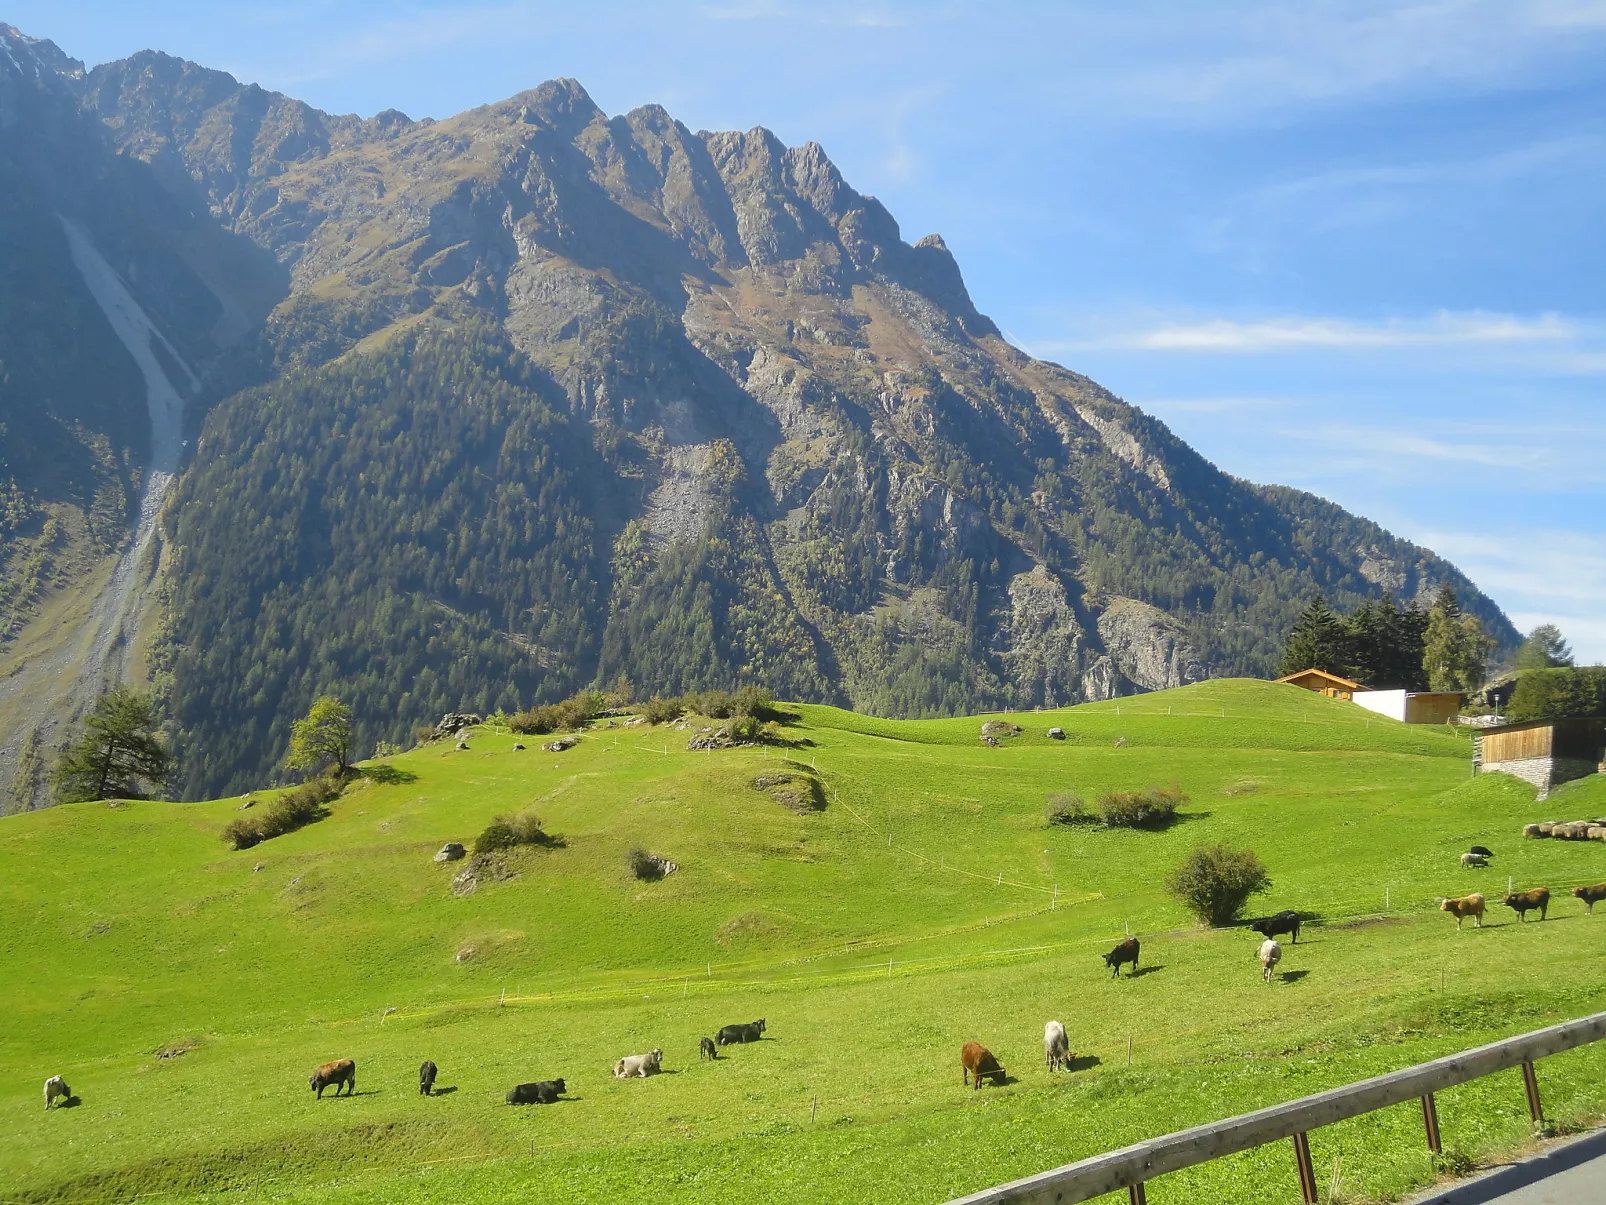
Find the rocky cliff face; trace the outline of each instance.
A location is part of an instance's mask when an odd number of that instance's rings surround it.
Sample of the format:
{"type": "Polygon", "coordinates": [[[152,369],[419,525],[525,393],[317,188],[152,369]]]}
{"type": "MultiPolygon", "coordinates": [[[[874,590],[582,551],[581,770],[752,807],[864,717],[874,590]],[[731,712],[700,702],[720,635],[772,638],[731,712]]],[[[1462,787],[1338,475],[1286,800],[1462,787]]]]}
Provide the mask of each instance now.
{"type": "MultiPolygon", "coordinates": [[[[508,663],[484,667],[483,686],[439,702],[480,710],[496,701],[498,675],[542,696],[626,675],[642,693],[761,679],[783,693],[908,714],[1000,705],[1053,705],[1270,667],[1285,626],[1313,588],[1343,602],[1391,590],[1411,596],[1450,580],[1506,639],[1511,627],[1449,564],[1315,498],[1251,486],[1219,473],[1157,423],[1081,376],[1013,349],[974,305],[952,254],[936,234],[908,243],[884,206],[850,187],[817,144],[787,148],[767,131],[692,133],[656,105],[609,118],[574,81],[558,81],[442,122],[336,117],[191,64],[149,52],[89,71],[56,67],[60,84],[126,162],[140,166],[177,208],[205,217],[213,246],[250,245],[246,283],[211,290],[218,308],[209,324],[185,319],[188,340],[211,340],[214,381],[235,372],[259,386],[215,410],[191,476],[218,495],[245,494],[245,461],[222,463],[225,428],[270,457],[268,414],[284,372],[358,374],[366,360],[490,323],[536,374],[527,389],[588,447],[584,483],[563,487],[586,522],[599,598],[563,648],[541,637],[538,609],[467,594],[437,602],[507,633],[508,663]],[[215,350],[233,341],[254,350],[231,361],[215,350]],[[677,616],[709,615],[682,632],[677,616]]],[[[208,694],[194,651],[217,636],[199,620],[200,598],[180,591],[172,618],[177,707],[208,694]]],[[[186,561],[208,591],[260,592],[268,587],[186,561]]],[[[360,666],[328,672],[320,687],[352,692],[360,666]]],[[[307,700],[284,698],[259,743],[307,700]]],[[[267,750],[235,759],[238,772],[261,771],[267,750]]],[[[333,521],[333,481],[319,488],[321,514],[333,521]]],[[[227,767],[210,769],[196,790],[231,781],[227,767]]],[[[376,733],[411,725],[412,715],[373,721],[376,733]]],[[[226,674],[250,675],[246,644],[226,674]]],[[[273,586],[294,610],[295,578],[273,586]]],[[[181,505],[210,507],[192,488],[181,505]]]]}

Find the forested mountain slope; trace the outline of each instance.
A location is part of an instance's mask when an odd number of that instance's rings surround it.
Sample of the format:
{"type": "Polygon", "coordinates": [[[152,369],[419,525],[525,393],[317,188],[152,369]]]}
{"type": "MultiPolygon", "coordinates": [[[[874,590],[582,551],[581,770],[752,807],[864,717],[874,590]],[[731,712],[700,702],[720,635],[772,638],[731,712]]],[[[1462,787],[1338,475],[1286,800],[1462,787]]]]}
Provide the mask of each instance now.
{"type": "Polygon", "coordinates": [[[890,213],[848,185],[816,144],[787,148],[767,131],[693,133],[654,105],[611,119],[572,81],[559,81],[444,121],[336,117],[191,64],[149,52],[61,79],[89,124],[182,210],[269,259],[286,292],[258,326],[205,361],[210,411],[166,524],[177,551],[156,664],[177,722],[186,796],[253,784],[272,771],[290,721],[321,690],[353,703],[364,741],[402,738],[432,712],[523,704],[624,677],[642,694],[758,681],[785,695],[904,716],[1057,704],[1271,668],[1284,631],[1314,589],[1344,606],[1389,590],[1411,599],[1449,581],[1505,643],[1516,637],[1501,613],[1447,562],[1321,500],[1226,477],[1156,422],[1083,377],[1015,350],[975,307],[941,238],[905,242],[890,213]]]}

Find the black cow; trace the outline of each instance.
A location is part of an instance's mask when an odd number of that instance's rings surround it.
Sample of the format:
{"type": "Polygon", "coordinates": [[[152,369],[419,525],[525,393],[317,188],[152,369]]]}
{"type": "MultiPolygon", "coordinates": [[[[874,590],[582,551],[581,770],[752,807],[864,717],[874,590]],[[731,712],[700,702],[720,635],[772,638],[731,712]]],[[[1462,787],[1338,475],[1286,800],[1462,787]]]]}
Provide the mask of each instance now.
{"type": "Polygon", "coordinates": [[[700,1059],[717,1060],[718,1056],[717,1048],[715,1042],[711,1039],[707,1037],[703,1037],[700,1041],[700,1059]]]}
{"type": "Polygon", "coordinates": [[[1286,933],[1291,934],[1293,944],[1297,944],[1302,922],[1300,914],[1292,910],[1283,910],[1273,915],[1254,922],[1249,926],[1252,930],[1269,939],[1286,933]]]}
{"type": "Polygon", "coordinates": [[[1140,947],[1138,939],[1134,937],[1127,937],[1111,951],[1103,956],[1105,964],[1111,968],[1114,976],[1119,977],[1121,964],[1128,962],[1132,963],[1132,974],[1135,974],[1138,966],[1140,947]]]}
{"type": "Polygon", "coordinates": [[[506,1103],[510,1105],[539,1104],[554,1104],[566,1090],[565,1080],[560,1078],[555,1080],[521,1084],[509,1091],[506,1096],[506,1103]]]}
{"type": "Polygon", "coordinates": [[[431,1095],[438,1072],[436,1064],[432,1061],[426,1060],[421,1064],[419,1076],[420,1082],[420,1094],[427,1096],[431,1095]]]}
{"type": "Polygon", "coordinates": [[[1493,851],[1481,845],[1475,845],[1470,847],[1468,852],[1480,855],[1486,858],[1494,856],[1493,851]]]}
{"type": "Polygon", "coordinates": [[[740,1044],[758,1041],[767,1028],[764,1018],[750,1024],[736,1024],[723,1026],[716,1036],[717,1045],[740,1044]]]}

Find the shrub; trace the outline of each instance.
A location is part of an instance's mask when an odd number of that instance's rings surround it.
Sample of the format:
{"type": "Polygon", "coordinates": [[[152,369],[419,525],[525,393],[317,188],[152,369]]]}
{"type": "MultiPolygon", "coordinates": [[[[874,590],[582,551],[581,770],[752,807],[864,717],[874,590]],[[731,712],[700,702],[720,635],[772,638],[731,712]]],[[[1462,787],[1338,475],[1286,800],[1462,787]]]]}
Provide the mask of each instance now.
{"type": "Polygon", "coordinates": [[[562,842],[544,831],[540,818],[533,813],[526,811],[511,817],[497,815],[475,839],[473,854],[479,855],[526,845],[549,847],[560,846],[562,842]]]}
{"type": "Polygon", "coordinates": [[[1177,807],[1188,799],[1177,785],[1166,788],[1152,787],[1142,792],[1106,792],[1099,800],[1100,818],[1107,827],[1148,828],[1164,827],[1174,821],[1177,807]]]}
{"type": "Polygon", "coordinates": [[[658,881],[677,868],[675,863],[653,854],[637,846],[630,849],[627,855],[627,862],[635,878],[642,881],[658,881]]]}
{"type": "Polygon", "coordinates": [[[1074,824],[1095,823],[1098,818],[1091,812],[1078,794],[1073,791],[1052,793],[1047,796],[1045,804],[1045,818],[1048,824],[1074,824]]]}
{"type": "Polygon", "coordinates": [[[325,804],[339,794],[343,781],[342,775],[335,773],[320,777],[282,794],[257,815],[237,818],[224,828],[223,837],[237,850],[247,849],[263,841],[291,832],[323,818],[329,814],[325,804]]]}
{"type": "Polygon", "coordinates": [[[1591,716],[1606,715],[1606,668],[1600,667],[1533,669],[1520,673],[1509,705],[1507,718],[1512,721],[1555,719],[1573,716],[1591,716]]]}
{"type": "Polygon", "coordinates": [[[508,718],[507,722],[511,732],[528,735],[580,729],[607,709],[604,697],[598,692],[580,692],[558,703],[536,706],[508,718]]]}
{"type": "Polygon", "coordinates": [[[1232,923],[1239,915],[1250,897],[1268,891],[1272,885],[1267,870],[1252,850],[1233,850],[1217,845],[1193,850],[1167,877],[1166,889],[1192,912],[1201,922],[1218,927],[1232,923]]]}
{"type": "Polygon", "coordinates": [[[641,714],[651,724],[657,724],[674,720],[684,712],[685,708],[680,698],[665,699],[656,695],[641,707],[641,714]]]}

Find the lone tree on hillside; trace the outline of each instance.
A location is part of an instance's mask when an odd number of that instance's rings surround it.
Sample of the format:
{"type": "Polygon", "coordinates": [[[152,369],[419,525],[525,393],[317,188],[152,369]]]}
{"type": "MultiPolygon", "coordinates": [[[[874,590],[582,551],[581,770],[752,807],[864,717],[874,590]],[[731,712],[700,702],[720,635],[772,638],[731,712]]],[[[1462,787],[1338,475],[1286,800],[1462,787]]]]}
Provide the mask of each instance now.
{"type": "Polygon", "coordinates": [[[164,785],[173,767],[174,758],[159,737],[160,718],[152,697],[119,687],[102,694],[88,720],[84,734],[61,757],[53,773],[57,802],[80,802],[114,797],[145,798],[147,791],[164,785]]]}
{"type": "Polygon", "coordinates": [[[1574,663],[1573,655],[1560,630],[1554,624],[1544,624],[1535,628],[1523,642],[1516,655],[1515,665],[1518,670],[1573,667],[1574,663]]]}
{"type": "Polygon", "coordinates": [[[307,774],[316,774],[332,764],[341,775],[348,769],[353,738],[352,711],[333,696],[322,696],[313,704],[305,718],[294,722],[287,763],[291,769],[307,774]]]}
{"type": "Polygon", "coordinates": [[[1252,850],[1232,850],[1220,845],[1194,849],[1167,877],[1165,888],[1203,923],[1217,927],[1230,924],[1237,919],[1250,896],[1267,892],[1272,885],[1268,872],[1252,850]]]}
{"type": "Polygon", "coordinates": [[[1454,590],[1447,584],[1441,587],[1429,612],[1423,659],[1431,690],[1473,692],[1481,687],[1487,676],[1487,662],[1497,643],[1485,634],[1477,618],[1462,611],[1454,590]]]}

